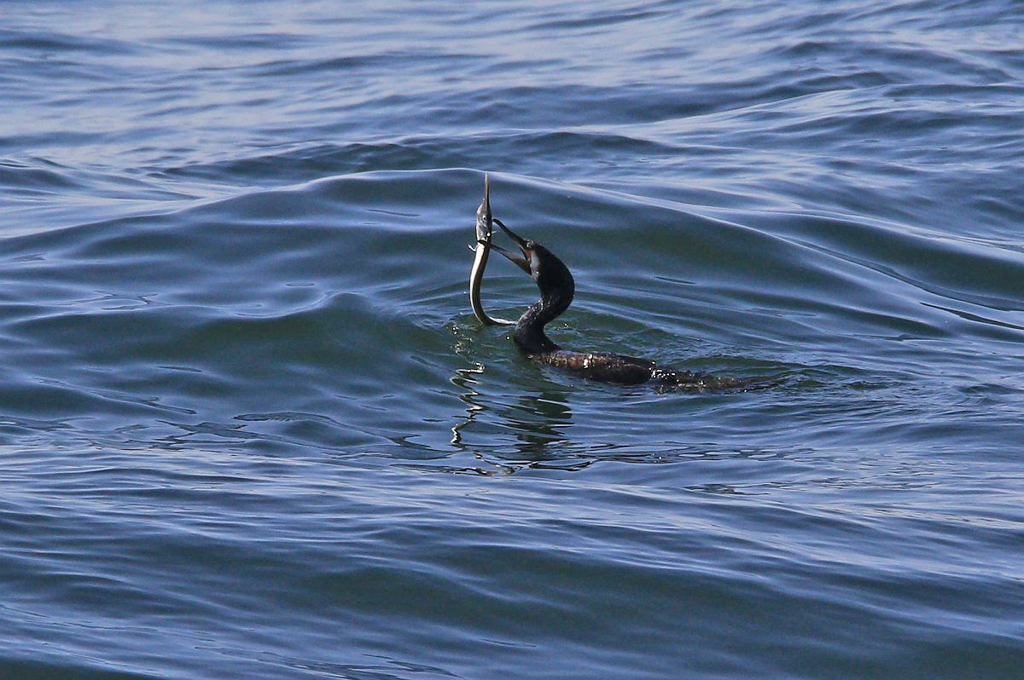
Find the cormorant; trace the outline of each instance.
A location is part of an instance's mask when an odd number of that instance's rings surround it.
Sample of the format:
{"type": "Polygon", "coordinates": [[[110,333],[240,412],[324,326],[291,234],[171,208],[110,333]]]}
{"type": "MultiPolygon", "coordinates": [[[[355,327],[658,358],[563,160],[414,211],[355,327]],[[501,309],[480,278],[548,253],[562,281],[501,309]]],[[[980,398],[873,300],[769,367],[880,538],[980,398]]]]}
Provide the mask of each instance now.
{"type": "MultiPolygon", "coordinates": [[[[578,352],[562,349],[545,334],[544,327],[564,312],[573,300],[575,288],[574,280],[567,266],[548,249],[534,241],[521,238],[496,218],[491,217],[491,221],[499,226],[520,248],[521,257],[489,242],[491,238],[480,238],[476,252],[479,259],[481,250],[493,248],[517,265],[531,277],[540,289],[541,299],[527,310],[517,321],[513,337],[516,344],[531,359],[566,370],[593,380],[628,385],[651,383],[659,386],[698,390],[743,388],[766,383],[761,379],[738,379],[659,367],[654,361],[607,352],[578,352]]],[[[489,213],[487,186],[485,182],[485,204],[489,213]]],[[[480,319],[483,310],[474,305],[474,310],[480,319]]],[[[480,212],[478,211],[478,236],[480,233],[480,212]]]]}

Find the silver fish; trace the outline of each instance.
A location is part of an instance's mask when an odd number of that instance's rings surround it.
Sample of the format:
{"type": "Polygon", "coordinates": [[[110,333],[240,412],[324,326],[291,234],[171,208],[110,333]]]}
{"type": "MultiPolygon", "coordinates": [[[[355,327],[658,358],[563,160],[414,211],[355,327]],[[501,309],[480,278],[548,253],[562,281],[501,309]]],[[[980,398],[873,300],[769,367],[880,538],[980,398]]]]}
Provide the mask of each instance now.
{"type": "Polygon", "coordinates": [[[483,277],[488,260],[493,230],[492,215],[489,200],[489,176],[485,173],[484,184],[484,195],[483,200],[477,211],[476,218],[476,236],[477,242],[475,246],[471,245],[470,249],[475,251],[475,256],[470,276],[470,300],[474,314],[479,321],[486,325],[515,325],[514,321],[489,317],[483,308],[480,295],[483,277]]]}

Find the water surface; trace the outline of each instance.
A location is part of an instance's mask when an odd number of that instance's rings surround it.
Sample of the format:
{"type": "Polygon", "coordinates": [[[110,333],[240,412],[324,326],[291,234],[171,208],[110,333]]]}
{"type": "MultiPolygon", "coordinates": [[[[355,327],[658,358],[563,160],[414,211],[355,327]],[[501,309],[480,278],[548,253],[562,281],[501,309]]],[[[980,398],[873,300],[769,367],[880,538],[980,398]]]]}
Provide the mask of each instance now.
{"type": "MultiPolygon", "coordinates": [[[[848,0],[815,6],[761,2],[436,3],[384,2],[359,6],[271,1],[250,3],[9,3],[0,13],[0,521],[0,676],[23,678],[896,678],[1018,678],[1024,665],[1021,465],[1024,332],[1023,149],[1024,15],[1015,1],[884,3],[848,0]],[[517,353],[505,328],[481,328],[469,310],[467,284],[474,213],[489,171],[495,215],[564,258],[577,279],[577,301],[550,329],[560,345],[647,356],[683,370],[782,378],[768,391],[689,394],[596,384],[533,364],[517,353]]],[[[485,290],[489,311],[512,318],[537,297],[534,285],[509,263],[492,258],[485,290]]]]}

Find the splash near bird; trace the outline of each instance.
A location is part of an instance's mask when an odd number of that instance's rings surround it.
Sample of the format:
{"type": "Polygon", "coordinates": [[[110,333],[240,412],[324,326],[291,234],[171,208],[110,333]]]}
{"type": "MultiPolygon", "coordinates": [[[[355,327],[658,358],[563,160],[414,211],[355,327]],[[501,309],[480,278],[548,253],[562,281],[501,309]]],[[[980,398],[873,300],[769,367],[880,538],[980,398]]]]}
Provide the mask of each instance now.
{"type": "Polygon", "coordinates": [[[486,174],[484,200],[477,212],[477,248],[470,281],[470,293],[475,315],[484,324],[512,324],[512,322],[486,317],[480,301],[480,284],[487,261],[487,250],[494,249],[522,269],[538,286],[541,296],[515,323],[513,338],[518,348],[533,360],[563,369],[592,380],[627,385],[650,383],[660,386],[697,390],[739,389],[768,385],[764,379],[750,379],[718,377],[707,374],[663,368],[650,360],[607,352],[580,352],[563,349],[544,333],[545,326],[566,311],[574,298],[575,282],[567,266],[543,245],[519,236],[491,214],[489,199],[489,180],[486,174]],[[490,242],[494,223],[518,246],[520,253],[514,253],[490,242]]]}

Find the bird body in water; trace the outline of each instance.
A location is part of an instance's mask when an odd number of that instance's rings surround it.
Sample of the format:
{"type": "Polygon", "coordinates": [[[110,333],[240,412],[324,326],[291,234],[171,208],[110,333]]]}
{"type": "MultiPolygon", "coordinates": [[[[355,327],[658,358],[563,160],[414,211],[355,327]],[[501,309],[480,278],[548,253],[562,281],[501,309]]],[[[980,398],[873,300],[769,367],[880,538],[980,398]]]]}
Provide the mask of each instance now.
{"type": "Polygon", "coordinates": [[[734,389],[748,387],[763,381],[755,379],[738,379],[664,368],[650,360],[608,352],[577,352],[563,349],[549,338],[544,331],[545,326],[567,310],[574,298],[575,282],[567,266],[548,249],[534,241],[525,239],[514,233],[498,219],[491,217],[492,222],[500,227],[520,249],[521,254],[512,253],[486,239],[480,239],[477,250],[493,248],[525,271],[540,288],[541,299],[527,310],[516,323],[513,339],[520,350],[532,359],[597,381],[629,385],[651,383],[659,386],[698,390],[713,389],[734,389]]]}

